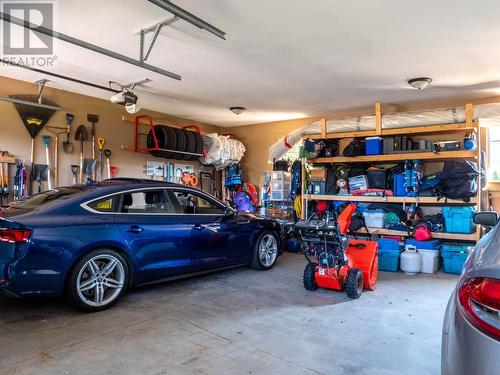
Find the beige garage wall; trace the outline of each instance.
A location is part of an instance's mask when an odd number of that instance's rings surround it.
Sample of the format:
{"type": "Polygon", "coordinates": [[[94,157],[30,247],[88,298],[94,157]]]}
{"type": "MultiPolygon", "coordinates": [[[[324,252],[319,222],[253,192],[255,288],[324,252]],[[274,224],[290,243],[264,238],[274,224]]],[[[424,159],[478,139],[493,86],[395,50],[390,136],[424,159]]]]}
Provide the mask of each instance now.
{"type": "MultiPolygon", "coordinates": [[[[65,154],[62,148],[62,141],[66,134],[60,135],[59,152],[59,175],[60,185],[71,184],[72,176],[70,169],[70,164],[79,164],[79,154],[80,144],[73,139],[75,129],[81,124],[86,125],[90,135],[91,124],[87,122],[87,114],[99,114],[99,122],[96,126],[96,136],[104,137],[106,141],[105,148],[112,150],[111,163],[119,168],[117,176],[138,177],[147,178],[143,170],[147,160],[161,161],[166,159],[156,158],[148,154],[142,154],[120,149],[122,144],[133,144],[134,128],[133,124],[122,122],[122,115],[128,115],[123,106],[113,104],[108,101],[47,87],[44,91],[43,96],[58,104],[63,109],[55,113],[47,125],[61,127],[66,126],[65,117],[67,112],[73,113],[75,117],[72,126],[71,140],[74,144],[73,154],[65,154]]],[[[31,139],[12,103],[0,101],[0,151],[8,151],[19,159],[29,162],[30,154],[31,139]]],[[[0,96],[6,96],[14,94],[37,94],[37,86],[31,83],[0,77],[0,96]]],[[[196,124],[205,132],[220,132],[218,127],[150,111],[141,111],[140,114],[148,114],[166,124],[177,125],[196,124]]],[[[37,136],[35,142],[35,163],[45,163],[45,153],[42,141],[42,134],[53,135],[44,128],[37,136]]],[[[91,157],[91,142],[85,142],[85,157],[91,157]]],[[[191,164],[198,170],[198,162],[173,161],[176,163],[191,164]]],[[[52,138],[50,147],[52,157],[55,138],[52,138]]],[[[11,182],[15,168],[10,166],[11,182]]]]}
{"type": "MultiPolygon", "coordinates": [[[[354,117],[365,114],[373,113],[374,108],[358,108],[350,111],[347,111],[330,113],[319,116],[302,119],[273,122],[247,126],[234,127],[224,130],[228,133],[231,134],[244,143],[247,149],[243,162],[245,176],[248,181],[254,184],[258,184],[261,176],[265,170],[272,170],[272,166],[268,164],[268,148],[280,138],[293,130],[317,120],[323,117],[328,118],[343,118],[354,117]]],[[[467,103],[480,104],[500,102],[500,96],[470,100],[468,99],[446,100],[409,103],[401,105],[385,105],[382,102],[382,113],[409,111],[439,108],[458,106],[463,106],[467,103]]]]}

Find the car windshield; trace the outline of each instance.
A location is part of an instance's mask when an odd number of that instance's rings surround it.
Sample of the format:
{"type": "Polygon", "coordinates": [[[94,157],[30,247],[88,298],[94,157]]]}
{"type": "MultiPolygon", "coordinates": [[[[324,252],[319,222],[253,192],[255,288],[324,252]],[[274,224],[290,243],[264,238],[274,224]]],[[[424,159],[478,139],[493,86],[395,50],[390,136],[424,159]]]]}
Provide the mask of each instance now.
{"type": "Polygon", "coordinates": [[[32,197],[18,203],[13,207],[20,209],[27,210],[31,210],[36,209],[44,205],[54,202],[69,198],[71,196],[82,193],[86,191],[86,189],[82,187],[78,187],[72,186],[74,187],[57,188],[59,189],[52,190],[37,194],[32,197]]]}

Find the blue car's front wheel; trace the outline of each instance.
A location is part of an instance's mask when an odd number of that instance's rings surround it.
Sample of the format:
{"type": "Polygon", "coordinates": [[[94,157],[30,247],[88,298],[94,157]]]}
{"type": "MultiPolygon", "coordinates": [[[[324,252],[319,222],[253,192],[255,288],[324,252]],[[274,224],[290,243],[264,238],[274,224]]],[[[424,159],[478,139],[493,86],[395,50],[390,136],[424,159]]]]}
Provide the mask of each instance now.
{"type": "Polygon", "coordinates": [[[279,244],[276,234],[272,232],[267,231],[262,233],[258,240],[254,249],[253,259],[252,260],[251,267],[257,269],[263,270],[267,270],[273,267],[275,263],[278,256],[279,244]]]}
{"type": "Polygon", "coordinates": [[[92,312],[103,310],[110,307],[120,299],[125,292],[129,278],[129,272],[127,263],[121,254],[111,249],[100,249],[91,252],[78,261],[73,268],[68,279],[67,292],[71,302],[77,307],[85,311],[92,312]]]}

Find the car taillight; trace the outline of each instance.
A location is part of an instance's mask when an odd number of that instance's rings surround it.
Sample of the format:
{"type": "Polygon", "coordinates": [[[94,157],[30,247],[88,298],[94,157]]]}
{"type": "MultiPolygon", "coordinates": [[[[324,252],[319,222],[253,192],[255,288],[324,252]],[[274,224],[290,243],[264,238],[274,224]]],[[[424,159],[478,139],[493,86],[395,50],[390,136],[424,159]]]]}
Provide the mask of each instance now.
{"type": "Polygon", "coordinates": [[[31,230],[14,229],[4,228],[0,228],[0,242],[17,243],[21,243],[28,242],[30,238],[31,234],[31,230]]]}
{"type": "Polygon", "coordinates": [[[458,293],[458,297],[461,309],[469,321],[478,329],[496,340],[500,340],[500,279],[478,277],[467,280],[461,284],[458,293]]]}

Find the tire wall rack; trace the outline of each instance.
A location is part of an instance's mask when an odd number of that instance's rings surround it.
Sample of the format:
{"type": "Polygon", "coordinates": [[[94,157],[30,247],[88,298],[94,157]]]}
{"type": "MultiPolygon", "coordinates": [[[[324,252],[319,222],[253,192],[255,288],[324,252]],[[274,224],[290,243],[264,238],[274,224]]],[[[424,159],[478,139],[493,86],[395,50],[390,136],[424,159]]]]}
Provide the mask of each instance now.
{"type": "MultiPolygon", "coordinates": [[[[378,101],[375,105],[375,129],[366,131],[327,133],[327,120],[324,118],[320,120],[321,134],[313,135],[304,135],[303,139],[339,139],[339,152],[343,149],[343,142],[349,141],[353,138],[362,138],[376,136],[410,135],[416,137],[423,135],[439,140],[445,140],[451,136],[458,138],[470,132],[475,132],[478,146],[474,151],[465,150],[433,152],[396,153],[376,155],[368,155],[349,157],[340,156],[332,157],[321,157],[307,160],[303,158],[302,169],[303,192],[307,192],[306,179],[307,173],[306,166],[311,164],[328,165],[339,163],[371,163],[379,165],[389,165],[409,159],[418,159],[426,161],[435,172],[439,171],[439,163],[453,159],[476,161],[479,165],[481,151],[485,145],[486,135],[485,128],[480,128],[479,120],[473,120],[473,109],[472,104],[465,104],[465,122],[458,123],[431,125],[384,129],[382,125],[382,116],[381,105],[378,101]]],[[[302,194],[302,219],[307,218],[307,202],[312,201],[335,201],[401,203],[405,205],[413,203],[420,205],[438,206],[443,205],[464,205],[475,206],[477,213],[481,211],[486,193],[482,192],[481,179],[478,177],[478,194],[468,202],[446,199],[439,200],[435,197],[410,197],[394,196],[388,197],[337,195],[320,195],[302,194]]],[[[474,233],[468,234],[433,232],[433,238],[442,238],[451,240],[468,241],[474,242],[480,240],[481,232],[479,226],[474,233]]],[[[379,228],[368,228],[371,234],[408,236],[408,232],[379,228]]]]}
{"type": "Polygon", "coordinates": [[[152,118],[148,115],[141,115],[134,118],[125,116],[121,117],[123,122],[134,124],[134,145],[122,145],[121,149],[125,150],[143,153],[149,153],[157,157],[161,157],[169,159],[197,161],[199,157],[204,156],[203,144],[203,140],[201,132],[198,127],[193,125],[181,126],[164,125],[154,122],[152,118]]]}

